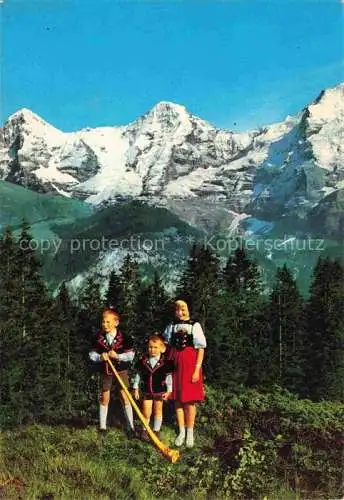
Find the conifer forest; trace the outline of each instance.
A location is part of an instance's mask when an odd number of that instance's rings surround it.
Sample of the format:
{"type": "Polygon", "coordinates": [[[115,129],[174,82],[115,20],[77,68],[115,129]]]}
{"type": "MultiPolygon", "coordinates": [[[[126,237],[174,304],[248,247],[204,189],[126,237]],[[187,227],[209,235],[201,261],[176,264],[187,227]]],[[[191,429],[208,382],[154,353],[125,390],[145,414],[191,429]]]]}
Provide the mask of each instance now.
{"type": "MultiPolygon", "coordinates": [[[[167,293],[157,272],[151,281],[142,280],[138,263],[128,255],[122,267],[111,273],[106,287],[90,278],[77,296],[71,296],[64,282],[55,295],[47,291],[38,258],[26,243],[31,238],[29,225],[23,221],[20,234],[17,238],[8,227],[0,240],[0,381],[0,419],[5,438],[0,490],[8,498],[67,498],[72,491],[84,498],[177,498],[181,491],[193,498],[336,498],[343,494],[344,442],[344,267],[338,260],[318,258],[307,297],[301,294],[291,272],[286,265],[278,269],[270,293],[264,289],[257,265],[249,259],[244,248],[237,248],[221,266],[217,255],[202,246],[193,245],[174,295],[167,293]],[[120,484],[116,495],[105,489],[101,491],[93,483],[75,486],[73,482],[50,494],[42,488],[25,490],[25,477],[13,476],[13,466],[8,439],[12,441],[18,457],[21,453],[17,438],[19,432],[39,438],[36,457],[44,452],[39,448],[45,441],[58,449],[58,440],[67,433],[79,433],[73,450],[62,448],[67,455],[82,447],[91,436],[80,434],[96,427],[98,415],[99,374],[88,357],[98,331],[102,308],[112,306],[121,314],[121,329],[133,337],[137,354],[144,350],[147,336],[155,332],[161,333],[171,319],[174,301],[178,298],[186,300],[194,318],[202,324],[208,343],[205,360],[206,401],[199,409],[198,431],[202,436],[197,454],[188,457],[177,466],[167,464],[150,449],[149,459],[143,445],[134,452],[127,442],[115,455],[125,471],[124,446],[135,470],[130,473],[130,485],[120,484]],[[144,474],[147,481],[143,489],[137,487],[144,474]],[[59,433],[48,436],[48,429],[60,429],[59,433]]],[[[167,407],[164,425],[167,439],[174,428],[173,409],[167,407]]],[[[99,460],[117,447],[113,444],[89,453],[99,460]]],[[[25,471],[23,463],[18,470],[25,471]]]]}

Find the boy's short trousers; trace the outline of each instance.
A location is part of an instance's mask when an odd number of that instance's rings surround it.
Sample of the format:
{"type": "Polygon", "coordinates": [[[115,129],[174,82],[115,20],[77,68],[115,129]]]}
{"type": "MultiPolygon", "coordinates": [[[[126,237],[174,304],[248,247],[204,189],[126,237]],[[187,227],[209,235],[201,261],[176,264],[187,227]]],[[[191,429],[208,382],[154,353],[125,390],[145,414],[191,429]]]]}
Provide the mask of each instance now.
{"type": "MultiPolygon", "coordinates": [[[[112,386],[118,390],[122,390],[122,388],[114,375],[110,375],[102,374],[101,384],[102,390],[102,392],[106,391],[111,390],[112,386]]],[[[130,383],[129,382],[128,370],[124,370],[120,372],[118,372],[118,373],[127,388],[129,388],[130,383]]]]}
{"type": "Polygon", "coordinates": [[[156,394],[148,393],[142,393],[143,400],[164,401],[163,400],[162,395],[164,394],[162,393],[154,393],[156,394]]]}

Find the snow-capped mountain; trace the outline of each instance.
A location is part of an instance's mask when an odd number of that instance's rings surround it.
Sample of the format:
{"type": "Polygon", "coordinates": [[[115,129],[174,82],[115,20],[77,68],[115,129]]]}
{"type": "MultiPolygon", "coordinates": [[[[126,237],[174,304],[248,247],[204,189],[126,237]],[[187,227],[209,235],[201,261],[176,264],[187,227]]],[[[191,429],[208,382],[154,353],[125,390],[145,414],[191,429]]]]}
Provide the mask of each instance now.
{"type": "Polygon", "coordinates": [[[24,108],[11,116],[5,124],[0,137],[0,178],[41,192],[54,191],[75,198],[81,198],[97,207],[132,197],[164,205],[192,224],[200,226],[225,224],[227,229],[235,228],[246,214],[267,220],[293,213],[302,218],[329,194],[344,187],[344,83],[322,92],[318,98],[294,117],[287,117],[283,122],[245,133],[235,133],[217,128],[189,113],[183,106],[161,101],[146,114],[127,126],[86,129],[71,133],[65,133],[53,127],[31,111],[24,108]]]}

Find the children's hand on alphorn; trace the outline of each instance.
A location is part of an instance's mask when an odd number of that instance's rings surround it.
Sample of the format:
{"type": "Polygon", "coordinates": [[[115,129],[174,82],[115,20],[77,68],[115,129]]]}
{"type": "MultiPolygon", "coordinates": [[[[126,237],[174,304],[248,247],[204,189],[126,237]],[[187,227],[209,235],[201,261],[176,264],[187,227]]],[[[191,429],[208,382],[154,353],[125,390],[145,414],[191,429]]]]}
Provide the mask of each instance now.
{"type": "Polygon", "coordinates": [[[163,392],[162,398],[163,400],[167,400],[170,399],[170,398],[172,394],[172,392],[165,392],[164,394],[163,392]]]}
{"type": "Polygon", "coordinates": [[[134,389],[133,391],[134,399],[138,400],[139,398],[139,389],[134,389]]]}
{"type": "Polygon", "coordinates": [[[110,350],[108,354],[109,356],[109,358],[117,360],[115,359],[118,359],[118,355],[114,350],[110,350]]]}
{"type": "Polygon", "coordinates": [[[195,368],[194,373],[193,371],[192,380],[191,378],[192,383],[195,383],[199,381],[200,375],[200,370],[199,368],[195,368]]]}

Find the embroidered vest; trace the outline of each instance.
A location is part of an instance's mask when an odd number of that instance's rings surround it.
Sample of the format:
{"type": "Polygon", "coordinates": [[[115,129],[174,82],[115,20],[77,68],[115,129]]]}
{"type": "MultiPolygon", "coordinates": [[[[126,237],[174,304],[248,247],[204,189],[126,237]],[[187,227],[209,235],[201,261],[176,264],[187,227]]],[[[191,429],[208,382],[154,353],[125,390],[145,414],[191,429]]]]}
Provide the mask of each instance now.
{"type": "Polygon", "coordinates": [[[171,336],[170,345],[174,347],[179,350],[181,350],[189,346],[194,347],[193,334],[193,326],[195,321],[191,320],[187,320],[189,321],[176,322],[172,324],[172,332],[171,336]],[[187,328],[182,328],[184,324],[187,328]],[[190,327],[191,324],[191,329],[190,327]]]}
{"type": "MultiPolygon", "coordinates": [[[[122,331],[117,330],[116,336],[111,345],[107,341],[104,333],[100,331],[97,341],[97,352],[100,354],[114,350],[118,354],[120,354],[130,350],[132,350],[133,345],[132,341],[121,332],[122,331]]],[[[118,371],[122,371],[128,369],[130,365],[130,362],[126,362],[114,360],[112,362],[118,371]]],[[[103,362],[103,370],[105,374],[109,375],[113,375],[113,373],[107,362],[103,362]]]]}

